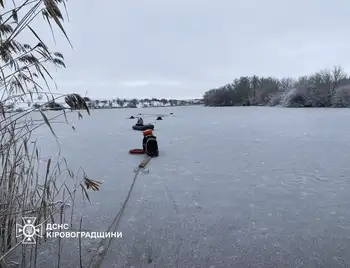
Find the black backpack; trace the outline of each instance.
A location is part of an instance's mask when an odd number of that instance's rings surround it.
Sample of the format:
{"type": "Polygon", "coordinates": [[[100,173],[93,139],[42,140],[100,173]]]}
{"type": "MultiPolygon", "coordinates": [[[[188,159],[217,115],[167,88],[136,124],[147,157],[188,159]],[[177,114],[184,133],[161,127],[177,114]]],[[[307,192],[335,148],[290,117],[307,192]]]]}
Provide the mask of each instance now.
{"type": "Polygon", "coordinates": [[[158,154],[158,145],[156,137],[152,135],[148,136],[150,137],[147,137],[146,143],[145,145],[146,153],[151,156],[157,156],[158,154]]]}

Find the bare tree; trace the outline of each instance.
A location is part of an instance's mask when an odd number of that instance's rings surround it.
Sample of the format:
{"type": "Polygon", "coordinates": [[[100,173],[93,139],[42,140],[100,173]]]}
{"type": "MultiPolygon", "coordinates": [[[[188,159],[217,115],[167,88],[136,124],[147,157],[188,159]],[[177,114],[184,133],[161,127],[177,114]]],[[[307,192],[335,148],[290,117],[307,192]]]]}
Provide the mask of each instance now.
{"type": "Polygon", "coordinates": [[[285,92],[288,90],[292,89],[295,83],[295,80],[292,78],[282,78],[280,81],[281,86],[281,90],[285,92]]]}
{"type": "MultiPolygon", "coordinates": [[[[325,69],[308,76],[302,76],[296,79],[290,78],[277,79],[272,77],[267,78],[255,76],[237,78],[231,83],[218,88],[208,90],[203,96],[203,101],[205,105],[210,106],[245,105],[248,97],[251,105],[275,105],[280,104],[285,105],[315,107],[328,107],[333,105],[334,101],[333,97],[336,92],[338,87],[350,85],[350,79],[341,67],[337,66],[331,70],[325,69]]],[[[338,99],[343,98],[342,103],[347,102],[347,98],[345,93],[338,93],[338,99]]]]}

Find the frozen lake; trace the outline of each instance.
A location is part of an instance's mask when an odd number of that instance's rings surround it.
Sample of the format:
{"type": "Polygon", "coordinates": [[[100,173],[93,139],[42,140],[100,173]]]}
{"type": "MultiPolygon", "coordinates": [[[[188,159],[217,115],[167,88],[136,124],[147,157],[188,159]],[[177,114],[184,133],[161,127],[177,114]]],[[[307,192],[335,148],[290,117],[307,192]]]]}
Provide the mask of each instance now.
{"type": "MultiPolygon", "coordinates": [[[[116,231],[123,233],[123,238],[114,239],[101,267],[177,267],[181,268],[252,267],[350,267],[350,136],[350,109],[299,109],[256,107],[209,108],[205,107],[177,107],[173,108],[93,110],[90,117],[84,115],[84,121],[73,118],[76,132],[63,125],[56,125],[55,129],[60,139],[63,154],[74,168],[83,167],[91,178],[102,181],[101,191],[91,193],[92,204],[78,205],[77,217],[83,216],[84,228],[93,231],[105,231],[111,223],[118,212],[132,182],[134,171],[142,157],[128,154],[128,149],[141,147],[142,134],[130,128],[136,121],[125,119],[138,113],[151,114],[166,114],[163,120],[155,122],[155,133],[159,142],[160,156],[148,164],[149,173],[139,175],[127,207],[116,231]]],[[[69,240],[63,249],[65,257],[62,261],[62,267],[78,267],[78,244],[69,240]]],[[[48,129],[44,127],[39,133],[45,137],[39,139],[46,148],[43,154],[55,153],[56,146],[48,129]]],[[[51,267],[56,252],[55,243],[45,248],[41,262],[41,267],[51,267]]],[[[96,240],[84,239],[84,252],[97,244],[96,240]]],[[[155,116],[144,115],[145,123],[154,122],[155,116]]]]}

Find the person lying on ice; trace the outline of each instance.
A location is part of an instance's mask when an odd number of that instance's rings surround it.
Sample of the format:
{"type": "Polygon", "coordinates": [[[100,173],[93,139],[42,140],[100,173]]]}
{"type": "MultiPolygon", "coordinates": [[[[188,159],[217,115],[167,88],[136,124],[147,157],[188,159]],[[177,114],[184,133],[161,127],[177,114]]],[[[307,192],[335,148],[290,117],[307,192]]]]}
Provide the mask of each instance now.
{"type": "Polygon", "coordinates": [[[143,149],[146,154],[151,157],[158,157],[159,152],[158,149],[158,145],[156,137],[153,134],[152,130],[150,129],[143,131],[143,135],[144,137],[142,143],[143,149]]]}

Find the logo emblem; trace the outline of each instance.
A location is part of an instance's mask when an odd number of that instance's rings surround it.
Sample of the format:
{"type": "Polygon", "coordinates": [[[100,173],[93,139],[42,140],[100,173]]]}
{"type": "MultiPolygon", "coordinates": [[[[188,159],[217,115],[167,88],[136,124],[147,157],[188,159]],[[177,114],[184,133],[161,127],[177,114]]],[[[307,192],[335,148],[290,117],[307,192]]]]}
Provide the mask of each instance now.
{"type": "Polygon", "coordinates": [[[35,225],[36,218],[34,217],[24,217],[22,218],[23,226],[16,224],[16,237],[24,236],[23,237],[22,245],[23,244],[36,244],[35,236],[42,237],[43,234],[42,225],[43,224],[35,225]]]}

